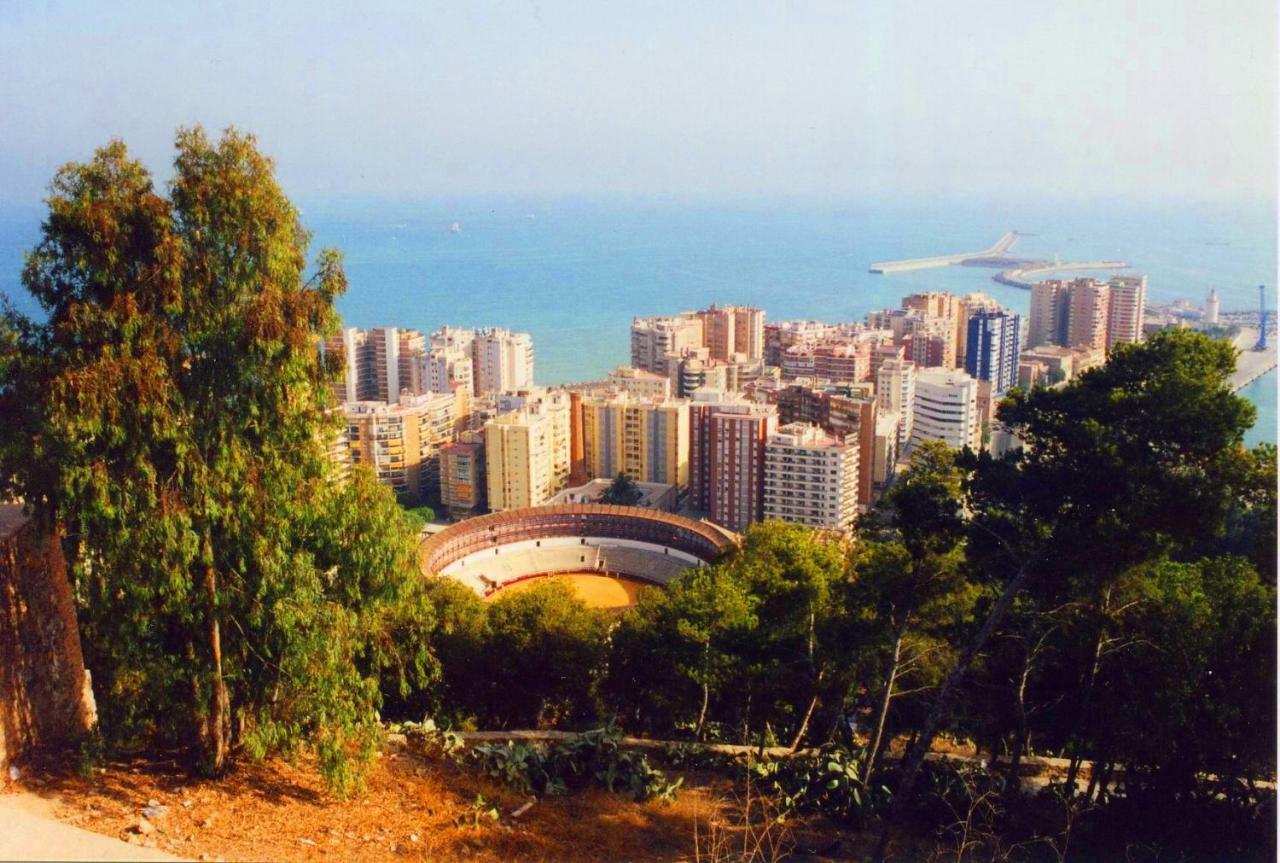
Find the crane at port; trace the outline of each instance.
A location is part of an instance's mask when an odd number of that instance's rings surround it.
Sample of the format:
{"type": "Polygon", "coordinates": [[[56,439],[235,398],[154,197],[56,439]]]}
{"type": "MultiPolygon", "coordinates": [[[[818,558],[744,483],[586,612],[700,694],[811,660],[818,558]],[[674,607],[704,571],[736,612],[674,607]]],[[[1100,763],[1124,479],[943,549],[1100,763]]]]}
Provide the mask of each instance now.
{"type": "Polygon", "coordinates": [[[1268,339],[1267,335],[1268,325],[1268,311],[1266,306],[1265,285],[1259,285],[1260,301],[1259,330],[1259,337],[1257,342],[1254,347],[1254,351],[1266,351],[1268,348],[1268,339]]]}

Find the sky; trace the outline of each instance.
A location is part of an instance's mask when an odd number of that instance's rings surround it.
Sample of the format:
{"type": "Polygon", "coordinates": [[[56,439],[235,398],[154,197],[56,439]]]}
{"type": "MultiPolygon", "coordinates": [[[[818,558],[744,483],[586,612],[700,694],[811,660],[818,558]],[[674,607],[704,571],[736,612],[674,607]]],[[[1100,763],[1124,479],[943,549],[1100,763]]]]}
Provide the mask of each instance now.
{"type": "Polygon", "coordinates": [[[837,197],[979,197],[989,195],[1275,201],[1277,177],[1277,17],[1275,0],[1033,0],[784,2],[454,2],[88,3],[0,0],[0,202],[37,203],[59,163],[87,158],[110,138],[121,137],[161,178],[167,174],[175,128],[196,122],[215,130],[232,124],[255,133],[290,195],[311,201],[505,193],[837,197]]]}

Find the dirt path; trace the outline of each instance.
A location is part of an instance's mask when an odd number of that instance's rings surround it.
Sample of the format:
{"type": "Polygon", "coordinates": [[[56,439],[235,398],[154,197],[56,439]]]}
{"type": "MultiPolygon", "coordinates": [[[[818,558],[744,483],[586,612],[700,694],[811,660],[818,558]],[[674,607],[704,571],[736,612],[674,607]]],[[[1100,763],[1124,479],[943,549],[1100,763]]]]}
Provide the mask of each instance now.
{"type": "Polygon", "coordinates": [[[58,821],[54,814],[56,807],[53,802],[28,792],[0,794],[0,860],[18,860],[127,861],[132,860],[155,861],[172,861],[182,859],[158,850],[143,847],[58,821]]]}

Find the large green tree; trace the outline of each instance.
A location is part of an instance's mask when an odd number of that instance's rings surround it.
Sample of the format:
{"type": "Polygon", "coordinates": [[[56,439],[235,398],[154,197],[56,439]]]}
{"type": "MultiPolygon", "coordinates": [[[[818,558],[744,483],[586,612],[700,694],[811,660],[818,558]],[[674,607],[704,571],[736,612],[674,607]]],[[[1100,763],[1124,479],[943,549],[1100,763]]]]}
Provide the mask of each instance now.
{"type": "Polygon", "coordinates": [[[99,150],[90,162],[63,166],[53,181],[40,241],[28,256],[22,281],[47,314],[44,322],[27,321],[9,311],[0,395],[0,443],[5,491],[19,495],[47,527],[64,530],[74,569],[86,651],[98,687],[105,732],[116,738],[140,732],[190,746],[205,769],[217,773],[237,745],[258,754],[313,742],[329,778],[342,788],[353,778],[351,755],[371,752],[380,676],[390,667],[420,679],[427,666],[385,637],[415,595],[411,531],[381,488],[359,471],[349,486],[333,482],[324,449],[333,434],[327,372],[316,346],[337,324],[332,301],[346,286],[338,253],[324,250],[307,273],[308,235],[252,137],[230,130],[214,143],[198,128],[178,132],[173,175],[165,194],[119,141],[99,150]]]}
{"type": "Polygon", "coordinates": [[[1000,629],[1019,596],[1032,587],[1044,594],[1103,595],[1107,586],[1135,565],[1224,537],[1241,501],[1258,483],[1246,464],[1242,437],[1254,419],[1253,407],[1232,392],[1228,382],[1236,361],[1233,346],[1190,331],[1166,331],[1139,345],[1118,345],[1105,366],[1087,372],[1064,387],[1012,393],[999,408],[999,420],[1026,445],[1011,461],[972,458],[966,504],[971,529],[971,556],[999,586],[998,595],[940,687],[931,710],[904,761],[893,807],[875,855],[884,859],[891,826],[906,811],[924,756],[938,730],[950,719],[967,672],[1000,629]]]}

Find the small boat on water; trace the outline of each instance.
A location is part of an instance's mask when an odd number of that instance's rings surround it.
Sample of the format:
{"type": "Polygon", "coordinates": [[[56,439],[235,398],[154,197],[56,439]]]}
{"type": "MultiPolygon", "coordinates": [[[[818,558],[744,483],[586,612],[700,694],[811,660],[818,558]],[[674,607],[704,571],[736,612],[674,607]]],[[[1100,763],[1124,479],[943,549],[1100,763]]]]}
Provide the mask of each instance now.
{"type": "Polygon", "coordinates": [[[449,230],[452,234],[460,234],[462,230],[460,223],[455,221],[450,225],[449,230]]]}

